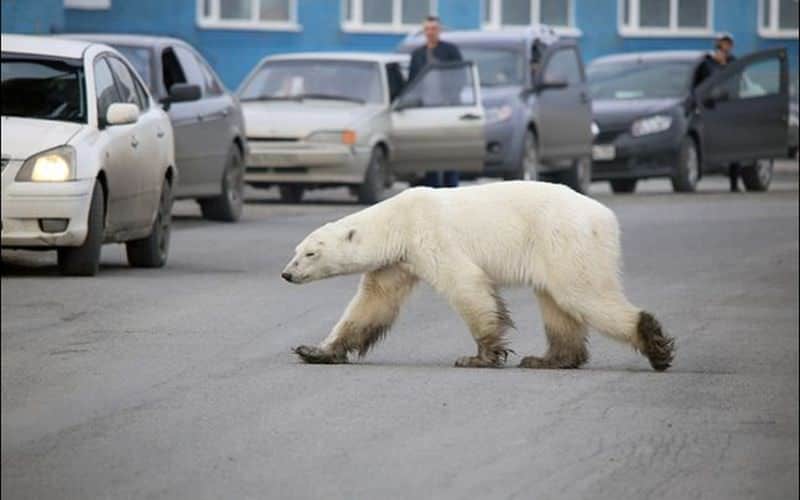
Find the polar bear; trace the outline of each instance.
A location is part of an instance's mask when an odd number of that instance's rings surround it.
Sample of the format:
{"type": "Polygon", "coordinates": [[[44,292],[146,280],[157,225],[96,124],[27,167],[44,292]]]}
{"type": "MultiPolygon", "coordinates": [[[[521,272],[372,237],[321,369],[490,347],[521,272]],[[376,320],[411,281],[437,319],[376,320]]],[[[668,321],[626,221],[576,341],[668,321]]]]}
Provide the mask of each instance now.
{"type": "Polygon", "coordinates": [[[531,181],[514,181],[448,189],[414,188],[313,231],[296,248],[295,254],[282,273],[283,280],[298,284],[346,274],[363,273],[359,289],[326,339],[317,346],[299,346],[293,351],[308,363],[347,363],[349,352],[362,356],[389,331],[403,303],[419,280],[425,281],[444,296],[465,321],[477,345],[477,354],[456,359],[456,367],[502,367],[510,351],[506,334],[514,326],[498,290],[506,286],[532,287],[541,310],[549,348],[543,357],[529,356],[521,358],[521,368],[578,368],[590,358],[586,345],[588,326],[629,345],[646,356],[655,370],[667,370],[673,359],[674,340],[663,333],[657,319],[628,302],[619,280],[620,232],[616,216],[605,206],[562,185],[531,181]]]}

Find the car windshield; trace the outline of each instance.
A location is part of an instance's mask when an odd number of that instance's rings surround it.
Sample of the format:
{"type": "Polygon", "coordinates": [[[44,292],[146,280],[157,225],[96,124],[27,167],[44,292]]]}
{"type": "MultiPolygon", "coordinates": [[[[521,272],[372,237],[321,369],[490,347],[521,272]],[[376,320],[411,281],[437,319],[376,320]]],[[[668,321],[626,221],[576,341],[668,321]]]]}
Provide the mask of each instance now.
{"type": "Polygon", "coordinates": [[[242,101],[322,99],[346,101],[361,103],[381,103],[384,99],[378,64],[370,62],[325,60],[287,60],[266,62],[245,82],[239,92],[239,96],[242,101]]]}
{"type": "Polygon", "coordinates": [[[591,64],[587,72],[591,92],[593,99],[607,99],[618,100],[641,99],[672,98],[684,96],[688,92],[690,77],[694,65],[690,62],[644,62],[639,61],[623,63],[613,62],[591,64]]]}
{"type": "Polygon", "coordinates": [[[519,50],[500,48],[488,48],[462,47],[462,55],[465,60],[474,61],[479,73],[481,86],[485,87],[511,85],[522,85],[524,81],[524,59],[521,55],[519,50]]]}
{"type": "Polygon", "coordinates": [[[151,52],[149,48],[132,46],[118,45],[114,44],[113,47],[119,51],[132,65],[143,80],[147,83],[148,87],[152,87],[151,82],[151,52]]]}
{"type": "Polygon", "coordinates": [[[42,58],[2,53],[2,115],[31,118],[86,123],[86,109],[83,66],[81,60],[42,58]]]}

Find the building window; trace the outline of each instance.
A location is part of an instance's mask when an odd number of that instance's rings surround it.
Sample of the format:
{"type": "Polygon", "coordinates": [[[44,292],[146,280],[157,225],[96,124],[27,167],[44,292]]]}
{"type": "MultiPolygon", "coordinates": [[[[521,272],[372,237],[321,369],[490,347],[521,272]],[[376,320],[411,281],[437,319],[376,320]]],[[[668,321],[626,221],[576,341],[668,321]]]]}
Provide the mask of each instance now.
{"type": "Polygon", "coordinates": [[[344,31],[388,32],[405,32],[419,27],[426,16],[436,14],[436,0],[343,0],[343,27],[344,31]]]}
{"type": "Polygon", "coordinates": [[[713,2],[709,0],[620,0],[619,14],[620,33],[624,36],[706,36],[712,33],[711,23],[713,2]]]}
{"type": "Polygon", "coordinates": [[[297,0],[197,0],[197,11],[198,25],[204,28],[229,29],[235,29],[298,30],[296,11],[297,11],[297,0]]]}
{"type": "Polygon", "coordinates": [[[64,0],[64,7],[70,9],[95,10],[103,10],[110,9],[111,5],[111,0],[64,0]]]}
{"type": "Polygon", "coordinates": [[[546,24],[558,28],[572,28],[574,24],[574,0],[483,0],[483,6],[482,23],[484,28],[491,29],[497,29],[510,26],[528,26],[532,24],[546,24]]]}
{"type": "Polygon", "coordinates": [[[797,38],[800,33],[798,29],[798,0],[759,0],[759,14],[758,18],[759,34],[764,37],[775,38],[797,38]]]}

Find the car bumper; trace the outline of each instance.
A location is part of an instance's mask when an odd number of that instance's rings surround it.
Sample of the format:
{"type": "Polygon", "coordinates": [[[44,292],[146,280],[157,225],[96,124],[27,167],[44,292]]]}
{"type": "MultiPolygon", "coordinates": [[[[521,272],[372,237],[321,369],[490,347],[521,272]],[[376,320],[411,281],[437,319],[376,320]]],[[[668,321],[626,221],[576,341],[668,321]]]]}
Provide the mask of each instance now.
{"type": "Polygon", "coordinates": [[[684,135],[671,131],[654,134],[650,136],[634,137],[625,131],[614,135],[608,132],[601,132],[596,139],[593,148],[593,157],[592,176],[593,180],[608,180],[628,178],[642,178],[671,176],[677,167],[680,158],[681,142],[684,135]],[[607,152],[613,147],[613,157],[600,156],[599,153],[607,152]]]}
{"type": "Polygon", "coordinates": [[[370,160],[371,149],[367,147],[351,146],[332,144],[316,144],[305,142],[270,142],[262,145],[255,141],[250,141],[250,150],[247,157],[246,165],[245,182],[254,184],[259,183],[273,184],[290,183],[319,184],[359,184],[363,182],[365,173],[370,160]]]}
{"type": "Polygon", "coordinates": [[[9,169],[4,169],[2,191],[2,247],[11,248],[40,248],[81,245],[86,238],[88,216],[91,200],[94,180],[90,179],[58,183],[15,182],[5,178],[9,169]],[[58,227],[62,224],[67,224],[64,228],[58,227]]]}

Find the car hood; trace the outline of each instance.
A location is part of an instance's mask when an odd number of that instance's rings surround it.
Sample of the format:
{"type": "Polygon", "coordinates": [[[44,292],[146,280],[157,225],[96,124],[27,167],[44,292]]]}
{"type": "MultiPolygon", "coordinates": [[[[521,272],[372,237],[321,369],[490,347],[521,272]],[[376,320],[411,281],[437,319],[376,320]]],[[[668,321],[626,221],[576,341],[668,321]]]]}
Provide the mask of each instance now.
{"type": "Polygon", "coordinates": [[[611,126],[626,126],[636,119],[640,117],[670,109],[682,102],[679,98],[663,98],[659,99],[604,100],[600,99],[592,101],[594,119],[601,128],[611,126]]]}
{"type": "Polygon", "coordinates": [[[59,121],[3,116],[2,121],[1,148],[2,156],[14,160],[23,160],[42,151],[66,144],[86,125],[84,124],[59,121]]]}
{"type": "Polygon", "coordinates": [[[300,102],[266,101],[241,102],[245,123],[246,134],[250,138],[267,138],[271,137],[302,138],[315,131],[322,130],[338,130],[355,127],[384,109],[384,105],[364,105],[344,102],[328,101],[306,101],[300,102]]]}
{"type": "Polygon", "coordinates": [[[481,87],[481,99],[484,107],[494,107],[515,101],[518,101],[521,90],[520,86],[500,86],[496,87],[481,87]]]}

